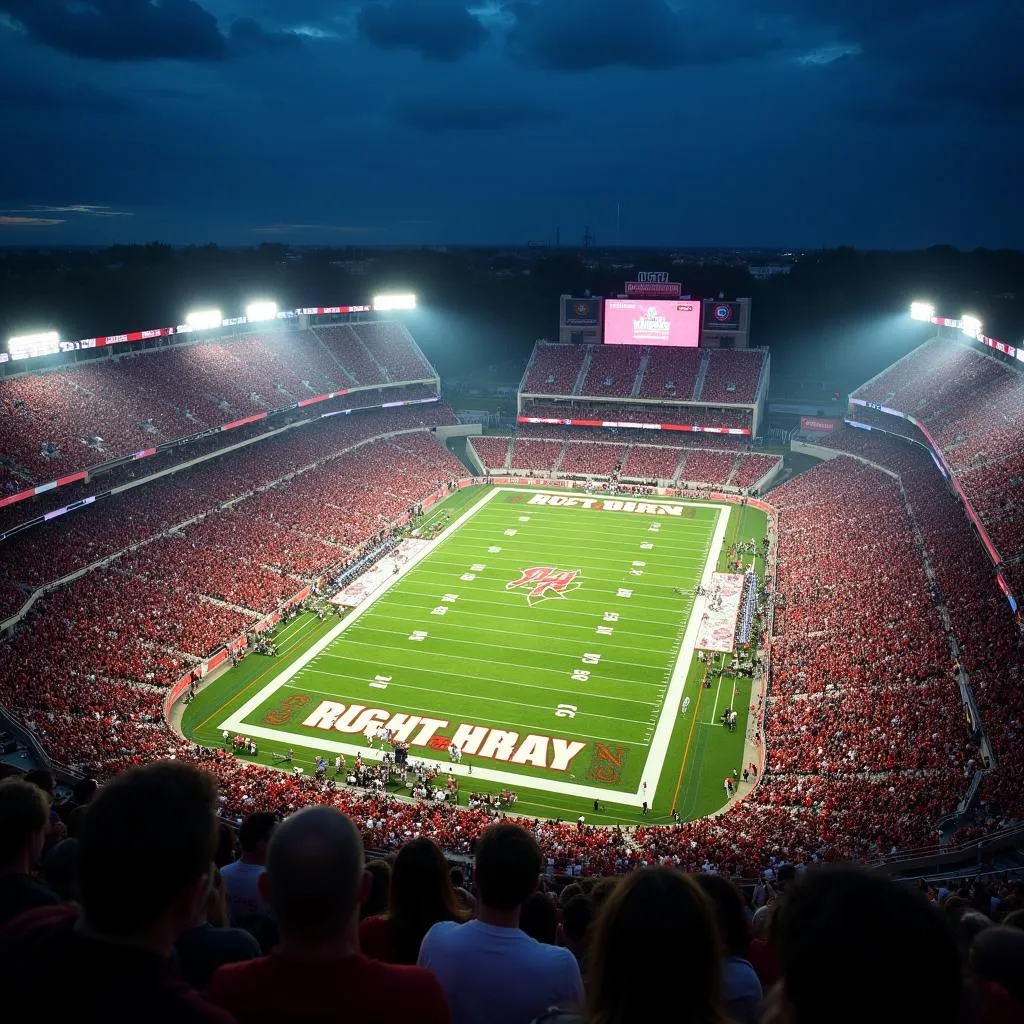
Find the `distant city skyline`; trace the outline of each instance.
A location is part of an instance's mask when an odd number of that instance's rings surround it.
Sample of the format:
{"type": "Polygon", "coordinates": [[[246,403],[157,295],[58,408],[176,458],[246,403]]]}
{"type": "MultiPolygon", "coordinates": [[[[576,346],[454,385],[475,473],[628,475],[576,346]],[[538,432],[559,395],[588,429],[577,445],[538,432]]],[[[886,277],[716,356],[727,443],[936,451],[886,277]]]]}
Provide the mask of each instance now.
{"type": "Polygon", "coordinates": [[[1024,79],[1016,72],[1024,9],[1014,0],[727,0],[711,6],[668,0],[124,0],[0,0],[0,131],[6,143],[0,170],[0,246],[102,245],[119,242],[254,244],[515,246],[555,240],[576,248],[588,229],[599,247],[819,248],[912,249],[947,243],[966,249],[1024,247],[1024,217],[1016,171],[1024,155],[1024,79]]]}

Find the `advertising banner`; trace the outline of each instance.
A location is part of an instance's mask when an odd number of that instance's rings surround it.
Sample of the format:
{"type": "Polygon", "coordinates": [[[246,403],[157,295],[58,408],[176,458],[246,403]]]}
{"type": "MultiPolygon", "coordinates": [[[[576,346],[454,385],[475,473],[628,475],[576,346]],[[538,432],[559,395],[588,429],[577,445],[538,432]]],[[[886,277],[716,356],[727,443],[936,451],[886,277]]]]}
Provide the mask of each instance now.
{"type": "Polygon", "coordinates": [[[817,432],[832,432],[837,428],[838,420],[832,419],[803,416],[802,415],[800,425],[801,430],[817,432]]]}

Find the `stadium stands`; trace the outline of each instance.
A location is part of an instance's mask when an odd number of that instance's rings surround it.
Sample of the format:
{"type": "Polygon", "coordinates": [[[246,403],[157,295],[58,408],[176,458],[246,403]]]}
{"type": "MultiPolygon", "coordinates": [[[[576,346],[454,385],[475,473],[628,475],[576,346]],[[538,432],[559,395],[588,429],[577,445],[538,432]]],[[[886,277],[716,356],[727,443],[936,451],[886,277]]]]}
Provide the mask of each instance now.
{"type": "Polygon", "coordinates": [[[631,448],[620,472],[621,478],[628,480],[674,480],[681,460],[681,451],[677,448],[638,444],[631,448]]]}
{"type": "Polygon", "coordinates": [[[521,388],[522,393],[541,394],[568,394],[572,393],[586,354],[587,346],[554,345],[537,343],[521,388]]]}
{"type": "Polygon", "coordinates": [[[594,346],[592,349],[591,362],[579,393],[589,396],[626,397],[631,396],[644,353],[642,349],[626,346],[594,346]]]}
{"type": "Polygon", "coordinates": [[[773,469],[780,464],[781,460],[778,456],[757,454],[745,454],[740,456],[736,469],[727,483],[734,487],[745,488],[753,486],[773,469]]]}
{"type": "Polygon", "coordinates": [[[866,458],[899,474],[921,529],[942,599],[948,609],[984,727],[998,759],[998,772],[990,773],[982,788],[982,802],[978,817],[983,833],[1024,818],[1024,799],[1018,786],[1005,784],[1005,778],[1017,778],[1024,766],[1020,740],[1021,702],[1019,683],[1024,662],[1024,641],[1009,616],[1006,600],[996,584],[991,563],[964,516],[957,499],[947,487],[925,450],[874,432],[844,430],[828,438],[827,445],[866,458]]]}
{"type": "Polygon", "coordinates": [[[392,382],[415,381],[435,378],[437,374],[412,340],[407,330],[398,322],[383,322],[353,323],[352,330],[377,364],[382,367],[388,380],[392,382]]]}
{"type": "MultiPolygon", "coordinates": [[[[769,860],[848,857],[871,858],[933,840],[932,823],[955,806],[977,752],[958,712],[958,695],[948,676],[941,624],[927,599],[926,583],[896,486],[881,474],[842,458],[803,475],[773,493],[780,510],[780,628],[767,719],[769,767],[757,790],[722,816],[668,828],[638,829],[629,849],[616,846],[605,832],[546,822],[537,833],[561,870],[578,864],[591,872],[619,871],[666,858],[694,870],[706,862],[751,875],[769,860]],[[864,650],[890,650],[884,661],[863,658],[864,650]],[[850,507],[864,509],[851,531],[850,507]]],[[[71,760],[110,770],[160,753],[189,751],[160,727],[158,697],[121,681],[152,672],[152,682],[168,682],[176,670],[171,652],[146,662],[137,648],[127,648],[117,672],[84,687],[52,682],[46,705],[40,705],[23,683],[44,673],[47,679],[88,679],[94,659],[111,657],[87,644],[50,647],[45,641],[56,617],[36,613],[14,641],[11,680],[0,693],[50,745],[71,760]],[[103,727],[76,730],[70,722],[87,708],[103,727]],[[53,656],[65,662],[63,672],[52,672],[53,656]]],[[[448,849],[466,851],[488,816],[435,805],[397,804],[357,792],[335,791],[328,798],[357,817],[374,847],[395,848],[409,830],[430,829],[448,849]]],[[[214,751],[194,753],[222,779],[229,814],[326,797],[313,780],[280,775],[214,751]]],[[[78,600],[74,586],[47,601],[78,600]]],[[[383,454],[373,460],[384,476],[390,461],[383,454]]],[[[202,634],[185,642],[194,650],[202,643],[202,634]]],[[[175,609],[160,612],[176,624],[175,609]]]]}
{"type": "Polygon", "coordinates": [[[562,474],[569,476],[591,475],[607,477],[615,475],[627,452],[627,446],[622,444],[574,441],[567,443],[559,469],[562,474]]]}
{"type": "Polygon", "coordinates": [[[738,459],[736,453],[694,449],[687,456],[679,473],[680,480],[714,484],[726,484],[738,459]]]}
{"type": "MultiPolygon", "coordinates": [[[[1019,454],[1024,446],[1024,375],[995,355],[955,342],[935,339],[918,348],[858,390],[854,396],[913,416],[923,423],[952,471],[956,474],[970,502],[983,521],[998,551],[1009,560],[1024,554],[1024,516],[1020,504],[1021,482],[1024,478],[1024,458],[1019,454]]],[[[893,416],[859,406],[855,414],[858,419],[928,443],[914,425],[893,416]]]]}
{"type": "Polygon", "coordinates": [[[673,349],[654,347],[649,350],[649,355],[638,397],[679,401],[693,400],[704,351],[699,349],[673,349]]]}
{"type": "MultiPolygon", "coordinates": [[[[342,556],[348,540],[360,535],[355,521],[324,522],[317,501],[334,490],[345,491],[345,483],[333,480],[333,474],[322,468],[308,481],[305,473],[274,489],[264,490],[300,467],[313,465],[365,439],[394,431],[453,421],[448,407],[421,406],[399,411],[369,412],[342,418],[334,417],[251,446],[229,459],[214,459],[80,510],[0,544],[0,578],[9,584],[0,594],[0,620],[14,613],[23,601],[25,593],[164,532],[179,523],[212,510],[231,499],[261,488],[253,498],[223,515],[256,528],[238,539],[256,545],[265,534],[267,525],[301,533],[309,540],[294,548],[303,551],[308,574],[309,559],[315,551],[325,556],[324,542],[337,548],[333,562],[342,556]],[[318,498],[307,506],[294,497],[308,488],[318,492],[318,498]],[[182,491],[187,488],[188,502],[183,508],[182,491]]],[[[401,504],[407,493],[402,474],[392,474],[382,493],[366,499],[366,508],[380,513],[374,520],[378,529],[388,521],[384,516],[401,504]]],[[[284,538],[276,538],[283,559],[277,569],[296,570],[284,538]]],[[[460,475],[463,467],[440,449],[450,476],[460,475]]],[[[411,460],[421,455],[414,440],[407,440],[403,452],[411,460]]],[[[354,473],[368,457],[357,451],[350,456],[354,473]]]]}
{"type": "Polygon", "coordinates": [[[756,399],[766,362],[764,350],[699,349],[637,346],[570,345],[537,342],[520,391],[530,395],[571,395],[590,398],[636,396],[642,398],[677,402],[694,401],[729,404],[752,404],[756,399]]]}
{"type": "Polygon", "coordinates": [[[765,356],[762,350],[740,350],[712,349],[707,351],[709,361],[698,397],[701,402],[750,403],[755,400],[765,364],[765,356]]]}
{"type": "MultiPolygon", "coordinates": [[[[344,388],[437,377],[403,327],[394,323],[359,325],[360,335],[350,325],[320,329],[328,348],[311,332],[279,332],[202,342],[65,367],[55,370],[0,379],[0,465],[37,483],[249,415],[284,408],[298,400],[344,388]]],[[[6,480],[6,489],[21,489],[13,479],[6,480]]]]}
{"type": "Polygon", "coordinates": [[[489,470],[505,470],[508,466],[511,442],[511,438],[507,436],[479,436],[471,438],[470,443],[484,465],[489,470]]]}
{"type": "MultiPolygon", "coordinates": [[[[990,568],[926,452],[895,440],[850,429],[821,441],[899,473],[912,513],[896,480],[851,458],[838,458],[794,478],[770,494],[778,513],[777,609],[770,690],[765,715],[767,765],[756,789],[720,816],[665,828],[638,827],[626,843],[619,834],[552,821],[531,826],[556,869],[608,874],[664,860],[693,871],[707,866],[752,877],[764,866],[786,860],[874,859],[935,842],[935,822],[956,807],[981,759],[977,738],[964,722],[943,620],[934,607],[923,557],[934,571],[1001,770],[1024,770],[1018,734],[1024,645],[1010,625],[990,568]]],[[[449,850],[466,853],[491,816],[435,804],[404,803],[240,763],[221,751],[197,751],[168,731],[162,721],[162,691],[186,669],[310,579],[345,561],[419,498],[465,470],[423,430],[384,440],[382,434],[452,421],[446,408],[423,407],[327,420],[135,490],[31,532],[0,550],[0,597],[11,611],[32,588],[165,533],[39,601],[7,646],[0,702],[21,718],[60,759],[103,775],[166,753],[199,762],[219,776],[227,815],[326,801],[353,814],[373,848],[394,849],[409,835],[428,830],[449,850]]],[[[472,443],[488,466],[526,471],[599,472],[643,479],[671,479],[750,486],[773,467],[776,457],[747,452],[744,438],[664,434],[655,445],[558,427],[537,427],[556,436],[476,437],[472,443]]],[[[1021,794],[989,777],[984,786],[979,829],[993,829],[1024,815],[1021,794]]],[[[971,478],[984,494],[1012,485],[1001,471],[974,465],[971,478]]],[[[358,339],[363,354],[346,365],[369,375],[381,362],[373,340],[358,339]]],[[[724,394],[735,368],[710,373],[711,386],[724,394]]],[[[752,363],[738,383],[757,389],[752,363]]],[[[355,344],[338,336],[331,351],[355,344]]]]}
{"type": "Polygon", "coordinates": [[[525,472],[553,472],[562,454],[563,442],[557,441],[531,440],[516,436],[509,459],[510,469],[525,472]]]}

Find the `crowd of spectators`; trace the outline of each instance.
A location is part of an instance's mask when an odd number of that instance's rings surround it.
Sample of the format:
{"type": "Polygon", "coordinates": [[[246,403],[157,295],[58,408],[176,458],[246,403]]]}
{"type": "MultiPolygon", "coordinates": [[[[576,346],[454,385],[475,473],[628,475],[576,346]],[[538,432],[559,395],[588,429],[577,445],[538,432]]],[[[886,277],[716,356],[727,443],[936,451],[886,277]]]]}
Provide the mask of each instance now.
{"type": "MultiPolygon", "coordinates": [[[[0,545],[0,579],[8,585],[0,594],[0,620],[17,610],[27,593],[214,510],[240,496],[251,495],[250,501],[214,515],[217,521],[226,520],[246,532],[235,541],[253,543],[270,534],[269,519],[280,532],[268,546],[278,551],[273,567],[288,572],[315,573],[309,558],[330,554],[323,544],[334,546],[334,557],[324,564],[336,561],[353,545],[342,538],[345,528],[316,515],[316,501],[304,509],[284,493],[312,485],[345,493],[345,484],[322,466],[313,477],[292,476],[298,468],[306,470],[373,437],[404,430],[414,430],[453,422],[448,406],[431,404],[387,411],[372,411],[314,422],[128,490],[18,535],[0,545]],[[275,515],[285,505],[291,512],[275,515]]],[[[451,473],[461,464],[447,455],[445,465],[451,473]]],[[[346,530],[350,538],[358,535],[358,523],[346,530]]],[[[386,508],[393,511],[402,498],[395,497],[386,508]]],[[[354,455],[355,465],[363,465],[366,457],[354,455]]],[[[432,441],[433,448],[445,457],[443,449],[432,441]]],[[[377,530],[390,520],[377,519],[377,530]]],[[[199,537],[205,536],[206,527],[199,525],[199,537]]]]}
{"type": "Polygon", "coordinates": [[[598,397],[628,397],[633,395],[644,353],[643,349],[630,346],[594,346],[591,350],[591,359],[579,394],[598,397]]]}
{"type": "Polygon", "coordinates": [[[472,437],[469,442],[487,471],[501,471],[508,468],[511,449],[512,439],[509,435],[483,435],[472,437]]]}
{"type": "Polygon", "coordinates": [[[620,471],[621,478],[625,480],[662,480],[673,481],[676,477],[682,456],[680,449],[676,447],[634,444],[630,449],[620,471]]]}
{"type": "Polygon", "coordinates": [[[766,362],[764,350],[709,349],[643,346],[571,345],[537,342],[520,388],[524,395],[573,395],[590,398],[635,396],[674,402],[694,401],[730,404],[751,404],[756,400],[766,362]]]}
{"type": "Polygon", "coordinates": [[[764,351],[759,349],[744,350],[736,349],[708,349],[707,354],[707,364],[702,384],[695,398],[703,402],[752,403],[756,398],[766,362],[764,351]]]}
{"type": "MultiPolygon", "coordinates": [[[[998,355],[963,343],[934,339],[914,351],[855,392],[855,397],[912,415],[923,424],[967,494],[968,499],[981,518],[997,549],[1004,558],[1014,560],[1024,553],[1024,397],[1024,378],[1015,364],[998,355]]],[[[857,408],[856,418],[925,443],[929,442],[913,424],[879,411],[857,408]]]]}
{"type": "Polygon", "coordinates": [[[325,329],[320,337],[312,331],[271,332],[205,340],[150,352],[117,352],[114,358],[0,379],[0,460],[7,469],[2,486],[12,492],[124,455],[258,413],[282,409],[300,400],[340,389],[437,377],[402,325],[381,323],[325,329]]]}
{"type": "Polygon", "coordinates": [[[688,483],[725,484],[731,475],[739,457],[736,453],[729,451],[725,452],[701,449],[692,449],[686,456],[679,473],[679,479],[688,483]]]}
{"type": "MultiPolygon", "coordinates": [[[[931,842],[935,820],[956,806],[979,753],[961,715],[940,621],[930,605],[924,575],[895,484],[879,472],[842,458],[803,475],[772,493],[780,512],[779,629],[766,722],[768,765],[760,784],[747,799],[716,819],[622,833],[545,821],[532,827],[554,869],[579,873],[610,873],[665,860],[693,871],[707,865],[751,876],[773,861],[873,857],[931,842]],[[851,528],[849,509],[872,507],[851,528]],[[870,659],[865,651],[887,652],[870,659]]],[[[221,780],[225,814],[238,817],[254,809],[287,809],[326,799],[353,815],[374,848],[396,848],[408,837],[428,830],[449,849],[466,853],[491,816],[435,803],[410,803],[342,788],[325,793],[316,779],[283,774],[215,752],[194,750],[169,733],[161,722],[161,688],[177,677],[216,620],[193,622],[194,636],[178,625],[184,612],[145,600],[129,620],[119,619],[141,579],[126,576],[119,590],[95,575],[53,595],[10,644],[12,672],[1,697],[62,758],[104,774],[162,753],[203,761],[221,780]],[[50,633],[72,622],[83,643],[61,648],[57,665],[50,633]],[[41,691],[31,683],[40,676],[52,681],[41,691]],[[125,601],[109,601],[110,592],[125,594],[125,601]]],[[[396,459],[434,458],[427,435],[414,434],[354,451],[344,478],[359,490],[394,470],[396,459]],[[382,446],[411,443],[399,452],[382,446]]],[[[325,490],[314,469],[299,475],[295,499],[277,507],[292,488],[270,488],[271,507],[261,512],[271,532],[277,516],[302,531],[302,509],[325,490]]],[[[241,614],[209,600],[211,614],[241,614]]],[[[203,546],[224,543],[219,534],[202,535],[203,546]]],[[[247,500],[226,515],[246,514],[247,500]]]]}
{"type": "Polygon", "coordinates": [[[617,476],[628,449],[628,445],[603,442],[572,441],[566,444],[559,468],[561,474],[568,476],[594,475],[604,477],[617,476]]]}
{"type": "Polygon", "coordinates": [[[833,434],[825,444],[870,460],[898,474],[919,526],[936,579],[939,594],[947,609],[986,734],[996,755],[998,768],[983,781],[976,827],[970,832],[989,831],[1024,819],[1024,798],[1017,787],[1004,782],[1024,771],[1024,709],[1020,696],[1020,685],[1024,672],[1024,641],[1012,618],[1006,598],[997,584],[990,559],[968,523],[958,498],[939,474],[927,450],[875,432],[847,429],[833,434]]]}
{"type": "MultiPolygon", "coordinates": [[[[991,572],[925,451],[863,432],[841,431],[827,443],[878,452],[873,460],[899,473],[914,511],[909,515],[898,481],[851,459],[839,459],[803,474],[771,493],[778,515],[779,557],[772,679],[766,711],[767,766],[755,791],[715,819],[621,833],[555,822],[529,824],[553,870],[610,874],[656,862],[751,876],[779,861],[872,858],[934,841],[934,823],[956,806],[980,760],[977,738],[965,724],[943,622],[935,609],[915,529],[940,583],[986,724],[996,717],[990,739],[1006,764],[1021,769],[1017,688],[1024,652],[1009,632],[991,572]]],[[[108,777],[128,765],[167,755],[206,764],[220,779],[223,811],[229,817],[326,801],[352,815],[373,848],[392,849],[428,829],[449,850],[467,853],[491,815],[341,789],[326,792],[315,778],[288,775],[184,744],[161,722],[163,689],[216,644],[242,631],[288,591],[354,553],[423,496],[465,470],[420,428],[451,415],[441,407],[333,418],[171,477],[80,512],[0,549],[0,576],[18,594],[176,527],[171,535],[145,545],[43,600],[4,650],[10,670],[0,682],[0,701],[26,721],[58,758],[108,777]],[[387,440],[366,441],[387,432],[419,429],[387,440]],[[183,515],[179,497],[187,490],[190,506],[183,515]],[[194,513],[207,513],[194,525],[182,521],[194,513]]],[[[664,436],[673,447],[634,445],[622,468],[637,458],[681,467],[680,478],[733,483],[770,467],[771,457],[734,450],[692,448],[695,439],[664,436]]],[[[627,451],[621,435],[608,434],[609,444],[581,441],[563,427],[558,439],[489,439],[515,470],[563,469],[567,444],[582,472],[609,449],[620,462],[627,451]]],[[[983,789],[986,828],[1019,818],[1021,802],[987,781],[983,789]]]]}
{"type": "Polygon", "coordinates": [[[588,350],[588,346],[538,343],[535,347],[520,387],[520,391],[525,394],[572,394],[583,367],[584,360],[588,350]]]}
{"type": "Polygon", "coordinates": [[[663,399],[671,401],[687,401],[693,399],[704,354],[704,350],[689,348],[680,349],[664,347],[651,347],[639,392],[639,397],[649,399],[663,399]]]}
{"type": "Polygon", "coordinates": [[[168,1024],[310,1024],[330,1020],[416,1019],[427,1024],[626,1024],[672,1014],[695,1024],[813,1024],[821,1020],[898,1024],[917,1019],[943,1024],[1018,1024],[1024,1017],[1022,888],[1011,880],[913,886],[850,867],[779,868],[752,887],[741,888],[718,872],[649,867],[618,878],[557,881],[546,875],[544,853],[529,828],[498,822],[476,837],[471,872],[448,864],[432,838],[407,838],[392,861],[368,860],[357,823],[331,805],[246,815],[236,845],[215,816],[222,795],[216,777],[180,761],[163,760],[129,771],[98,791],[84,783],[63,803],[48,772],[0,780],[0,991],[7,1005],[33,1008],[36,1019],[62,1021],[74,1016],[120,1024],[137,1020],[140,1009],[168,1024]]]}

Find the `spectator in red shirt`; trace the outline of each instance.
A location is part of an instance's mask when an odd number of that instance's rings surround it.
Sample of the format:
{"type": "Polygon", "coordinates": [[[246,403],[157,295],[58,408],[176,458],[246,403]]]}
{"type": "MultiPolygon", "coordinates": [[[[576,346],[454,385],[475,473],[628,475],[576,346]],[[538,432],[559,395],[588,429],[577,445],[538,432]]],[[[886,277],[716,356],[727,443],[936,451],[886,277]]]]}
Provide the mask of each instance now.
{"type": "Polygon", "coordinates": [[[459,911],[445,858],[436,843],[427,838],[416,838],[402,847],[395,858],[391,874],[389,907],[386,914],[364,919],[360,925],[359,935],[362,952],[372,958],[390,963],[415,964],[424,934],[438,921],[463,921],[467,916],[459,911]]]}
{"type": "Polygon", "coordinates": [[[278,827],[269,843],[266,870],[259,883],[279,924],[281,944],[268,956],[219,968],[209,984],[208,995],[213,1001],[229,1010],[241,1024],[310,1024],[329,1021],[415,1020],[420,1024],[449,1024],[450,1016],[439,983],[430,972],[416,967],[386,965],[361,955],[359,945],[359,907],[370,891],[371,879],[365,868],[362,839],[351,820],[333,807],[319,806],[301,810],[278,827]]]}
{"type": "Polygon", "coordinates": [[[0,933],[0,990],[6,1003],[29,1013],[34,1021],[102,1021],[106,1024],[137,1024],[141,1018],[162,1024],[231,1024],[230,1015],[207,1003],[180,978],[172,958],[174,942],[198,914],[206,899],[212,877],[216,832],[214,812],[215,782],[209,775],[181,762],[164,761],[124,773],[101,790],[83,817],[79,839],[78,896],[82,912],[65,905],[27,911],[0,933]]]}

